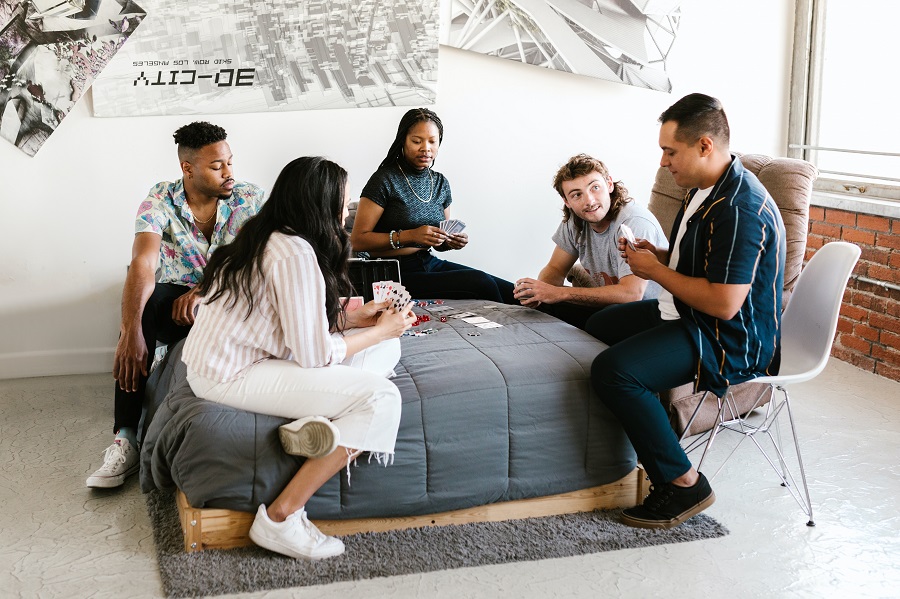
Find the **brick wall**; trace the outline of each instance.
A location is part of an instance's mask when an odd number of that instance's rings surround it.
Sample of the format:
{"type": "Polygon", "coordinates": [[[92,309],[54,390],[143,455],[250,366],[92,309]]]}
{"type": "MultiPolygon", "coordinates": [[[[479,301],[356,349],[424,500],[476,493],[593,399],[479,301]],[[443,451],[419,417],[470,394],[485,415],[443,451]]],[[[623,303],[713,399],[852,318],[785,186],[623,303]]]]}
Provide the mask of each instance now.
{"type": "Polygon", "coordinates": [[[874,283],[859,281],[857,276],[900,286],[900,219],[862,214],[840,210],[812,206],[810,211],[807,259],[826,242],[841,240],[857,244],[863,251],[845,292],[832,355],[863,369],[900,382],[900,291],[883,287],[874,283]]]}

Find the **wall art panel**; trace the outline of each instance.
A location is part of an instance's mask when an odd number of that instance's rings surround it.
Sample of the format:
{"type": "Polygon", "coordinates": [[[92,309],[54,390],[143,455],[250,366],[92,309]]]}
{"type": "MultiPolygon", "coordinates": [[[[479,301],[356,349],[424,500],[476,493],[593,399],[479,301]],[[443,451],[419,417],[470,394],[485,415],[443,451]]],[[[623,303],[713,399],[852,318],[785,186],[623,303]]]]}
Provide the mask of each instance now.
{"type": "Polygon", "coordinates": [[[680,19],[680,1],[670,0],[444,0],[441,41],[446,45],[520,62],[667,92],[671,90],[671,83],[665,71],[666,58],[675,41],[680,19]]]}
{"type": "Polygon", "coordinates": [[[14,144],[32,157],[47,140],[71,109],[142,21],[146,14],[142,7],[129,0],[0,0],[0,136],[14,144]]]}
{"type": "Polygon", "coordinates": [[[434,104],[438,56],[439,0],[298,0],[238,2],[231,0],[146,0],[150,15],[138,33],[93,87],[94,115],[106,117],[141,115],[225,113],[434,104]]]}

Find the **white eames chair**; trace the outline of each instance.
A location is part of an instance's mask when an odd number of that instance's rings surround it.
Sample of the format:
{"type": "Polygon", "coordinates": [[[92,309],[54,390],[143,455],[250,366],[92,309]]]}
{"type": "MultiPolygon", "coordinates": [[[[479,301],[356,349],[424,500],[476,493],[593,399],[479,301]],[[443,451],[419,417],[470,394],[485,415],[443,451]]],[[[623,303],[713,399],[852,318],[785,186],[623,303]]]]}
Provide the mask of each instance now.
{"type": "MultiPolygon", "coordinates": [[[[738,414],[727,392],[718,402],[719,410],[716,425],[709,433],[698,468],[700,469],[717,435],[724,430],[737,433],[743,436],[709,480],[712,480],[743,441],[750,438],[779,476],[782,486],[786,487],[808,517],[807,526],[814,526],[811,501],[787,388],[790,384],[800,383],[813,379],[825,368],[832,348],[844,291],[851,272],[858,260],[861,252],[858,246],[844,242],[832,242],[826,244],[814,254],[802,271],[782,317],[781,362],[778,376],[761,376],[754,381],[768,385],[766,389],[773,397],[765,406],[765,413],[762,422],[751,422],[751,414],[738,414]],[[778,417],[782,412],[786,412],[794,443],[797,463],[803,488],[801,493],[787,464],[782,448],[778,417]],[[776,390],[781,392],[781,400],[776,400],[776,390]],[[774,454],[766,450],[770,445],[774,450],[774,454]]],[[[698,445],[695,441],[688,450],[698,445]]]]}

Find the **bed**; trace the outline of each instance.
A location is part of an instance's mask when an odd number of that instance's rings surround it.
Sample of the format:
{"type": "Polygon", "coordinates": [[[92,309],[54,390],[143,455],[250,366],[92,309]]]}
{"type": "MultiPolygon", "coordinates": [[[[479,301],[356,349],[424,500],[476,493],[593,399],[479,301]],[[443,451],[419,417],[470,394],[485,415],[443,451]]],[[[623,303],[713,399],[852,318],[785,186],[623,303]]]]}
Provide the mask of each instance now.
{"type": "MultiPolygon", "coordinates": [[[[540,513],[561,511],[560,502],[588,493],[593,499],[581,506],[614,507],[639,503],[644,490],[634,451],[617,421],[593,395],[589,382],[590,362],[606,346],[584,332],[543,313],[519,306],[508,306],[480,300],[449,300],[415,308],[417,315],[430,318],[412,329],[419,334],[401,338],[402,357],[393,380],[402,394],[402,414],[393,464],[386,467],[361,455],[347,480],[346,471],[327,482],[306,505],[308,513],[326,533],[337,534],[340,523],[357,522],[353,530],[376,530],[372,522],[407,522],[438,523],[437,515],[468,513],[475,519],[485,519],[483,508],[493,506],[501,513],[523,514],[512,506],[549,497],[540,513]],[[486,329],[452,316],[467,311],[503,326],[486,329]]],[[[177,490],[185,532],[205,515],[225,518],[229,546],[246,544],[246,538],[233,535],[235,526],[248,528],[258,504],[272,501],[304,460],[282,452],[276,430],[286,419],[245,412],[196,398],[188,386],[179,343],[171,348],[148,382],[140,477],[142,490],[177,490]]],[[[217,545],[210,539],[187,541],[186,547],[196,549],[217,545]]]]}

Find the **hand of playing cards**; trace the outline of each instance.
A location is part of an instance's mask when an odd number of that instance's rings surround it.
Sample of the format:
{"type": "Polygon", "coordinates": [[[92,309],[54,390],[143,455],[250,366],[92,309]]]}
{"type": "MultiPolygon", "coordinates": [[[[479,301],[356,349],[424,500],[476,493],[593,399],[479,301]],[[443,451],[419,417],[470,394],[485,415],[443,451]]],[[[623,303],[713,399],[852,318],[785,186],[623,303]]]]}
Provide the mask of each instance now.
{"type": "Polygon", "coordinates": [[[451,235],[459,233],[463,231],[466,227],[465,223],[457,219],[447,219],[449,220],[444,220],[439,223],[439,228],[447,233],[451,235]]]}
{"type": "Polygon", "coordinates": [[[401,310],[411,302],[411,296],[407,290],[399,283],[392,281],[380,281],[372,283],[373,291],[373,298],[375,302],[389,302],[389,307],[397,311],[401,310]]]}

